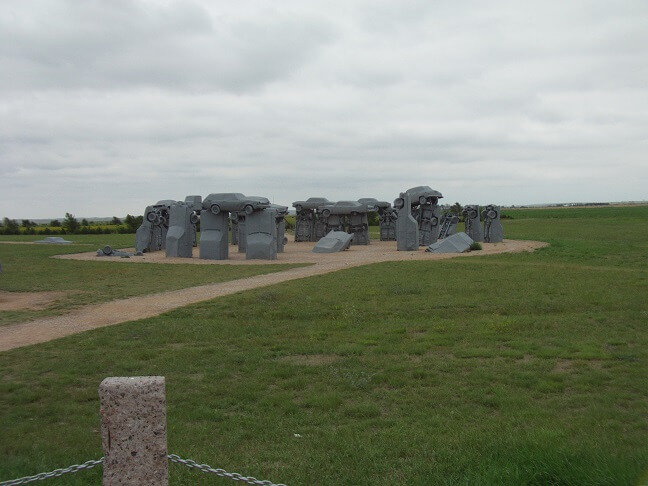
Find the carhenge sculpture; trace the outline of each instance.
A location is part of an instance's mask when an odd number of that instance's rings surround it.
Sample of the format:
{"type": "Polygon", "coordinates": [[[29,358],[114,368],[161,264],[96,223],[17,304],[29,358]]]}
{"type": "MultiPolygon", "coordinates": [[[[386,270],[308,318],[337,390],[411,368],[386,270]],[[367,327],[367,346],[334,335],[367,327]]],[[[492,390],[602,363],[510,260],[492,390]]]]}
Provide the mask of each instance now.
{"type": "MultiPolygon", "coordinates": [[[[262,198],[249,198],[240,193],[213,193],[206,197],[202,204],[203,210],[201,218],[200,258],[205,259],[223,260],[228,258],[228,245],[229,213],[234,211],[241,217],[249,216],[270,206],[269,200],[262,198]]],[[[239,236],[239,244],[244,239],[239,236]]],[[[239,223],[239,232],[242,227],[239,223]]]]}
{"type": "Polygon", "coordinates": [[[326,224],[321,217],[320,206],[334,203],[323,197],[311,197],[304,201],[296,201],[292,203],[296,211],[295,237],[294,242],[317,241],[326,234],[326,224]]]}
{"type": "Polygon", "coordinates": [[[466,205],[462,211],[462,215],[464,218],[464,224],[465,232],[474,242],[483,242],[484,238],[483,229],[480,223],[480,210],[478,205],[466,205]]]}
{"type": "Polygon", "coordinates": [[[385,201],[380,201],[374,198],[362,198],[357,201],[366,204],[369,212],[377,212],[380,231],[380,241],[396,241],[396,213],[389,202],[385,201]]]}
{"type": "Polygon", "coordinates": [[[368,206],[357,201],[339,201],[333,204],[321,206],[321,216],[325,219],[327,226],[327,234],[331,231],[346,231],[354,236],[351,245],[369,245],[368,215],[368,206]]]}
{"type": "Polygon", "coordinates": [[[146,207],[142,223],[136,232],[136,240],[135,249],[137,253],[140,253],[165,249],[166,245],[166,238],[169,225],[169,212],[171,205],[176,203],[176,201],[170,200],[162,200],[151,206],[146,207]]]}
{"type": "Polygon", "coordinates": [[[500,207],[492,204],[486,206],[482,213],[484,228],[484,241],[488,243],[495,243],[503,241],[503,230],[500,218],[500,207]]]}
{"type": "Polygon", "coordinates": [[[444,197],[439,191],[434,190],[428,186],[420,186],[411,188],[406,191],[410,196],[412,207],[412,211],[419,226],[419,246],[427,246],[437,241],[439,237],[440,228],[441,210],[438,204],[438,200],[444,197]]]}
{"type": "Polygon", "coordinates": [[[418,186],[409,189],[401,194],[394,203],[394,207],[398,210],[396,224],[396,234],[397,246],[399,250],[411,249],[413,245],[410,240],[412,231],[406,228],[410,227],[412,222],[399,222],[401,214],[412,217],[417,224],[417,246],[428,246],[432,243],[436,242],[439,237],[441,213],[441,209],[438,205],[438,200],[444,196],[438,191],[432,189],[428,186],[418,186]],[[399,242],[399,238],[408,240],[407,243],[399,242]],[[405,208],[405,200],[410,207],[405,208]]]}
{"type": "Polygon", "coordinates": [[[396,241],[396,227],[397,211],[392,207],[390,203],[386,203],[385,205],[378,205],[378,211],[380,234],[380,241],[396,241]]]}

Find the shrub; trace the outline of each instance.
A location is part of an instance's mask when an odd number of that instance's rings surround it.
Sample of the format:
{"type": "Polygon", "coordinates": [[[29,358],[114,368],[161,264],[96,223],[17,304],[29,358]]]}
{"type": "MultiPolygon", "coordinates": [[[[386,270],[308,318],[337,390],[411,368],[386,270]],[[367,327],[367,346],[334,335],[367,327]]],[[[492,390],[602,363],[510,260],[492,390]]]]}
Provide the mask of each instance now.
{"type": "Polygon", "coordinates": [[[481,243],[477,242],[473,242],[472,244],[471,242],[470,248],[469,246],[470,251],[475,251],[482,250],[482,246],[481,243]]]}

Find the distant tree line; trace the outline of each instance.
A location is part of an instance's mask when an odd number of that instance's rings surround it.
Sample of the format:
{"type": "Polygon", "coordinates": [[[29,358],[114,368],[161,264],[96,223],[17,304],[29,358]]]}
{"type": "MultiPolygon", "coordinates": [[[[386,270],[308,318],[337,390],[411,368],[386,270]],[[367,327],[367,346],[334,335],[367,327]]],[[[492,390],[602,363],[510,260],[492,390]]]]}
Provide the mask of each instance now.
{"type": "Polygon", "coordinates": [[[129,214],[122,220],[114,216],[110,222],[105,222],[89,221],[84,218],[79,222],[72,213],[66,213],[65,217],[62,222],[56,219],[47,224],[38,224],[33,221],[26,219],[21,220],[21,224],[17,220],[4,217],[0,226],[0,234],[7,235],[29,234],[36,235],[92,234],[102,234],[119,233],[124,234],[135,233],[137,229],[141,224],[143,220],[143,216],[134,216],[129,214]]]}

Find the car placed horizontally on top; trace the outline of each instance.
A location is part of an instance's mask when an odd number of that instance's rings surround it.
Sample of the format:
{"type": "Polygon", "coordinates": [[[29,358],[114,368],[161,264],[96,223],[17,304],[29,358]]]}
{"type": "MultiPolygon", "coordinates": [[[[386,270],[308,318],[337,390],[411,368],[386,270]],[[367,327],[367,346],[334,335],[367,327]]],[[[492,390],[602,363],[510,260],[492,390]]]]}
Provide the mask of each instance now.
{"type": "Polygon", "coordinates": [[[210,211],[214,214],[218,214],[222,211],[237,212],[244,212],[249,215],[254,211],[270,207],[270,202],[267,198],[257,197],[250,197],[246,196],[241,193],[214,193],[207,196],[203,201],[203,208],[210,211]]]}
{"type": "Polygon", "coordinates": [[[367,204],[363,204],[359,202],[355,201],[338,201],[338,202],[321,206],[320,208],[322,216],[327,217],[332,214],[337,215],[345,215],[347,214],[354,215],[362,213],[367,213],[368,209],[367,204]]]}

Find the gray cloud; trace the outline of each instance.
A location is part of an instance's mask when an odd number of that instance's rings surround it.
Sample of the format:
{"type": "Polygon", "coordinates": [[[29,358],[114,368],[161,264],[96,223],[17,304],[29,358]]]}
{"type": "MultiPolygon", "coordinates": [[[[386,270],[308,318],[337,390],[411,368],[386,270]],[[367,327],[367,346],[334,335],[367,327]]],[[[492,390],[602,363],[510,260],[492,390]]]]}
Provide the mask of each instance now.
{"type": "Polygon", "coordinates": [[[283,2],[272,8],[261,2],[83,1],[6,2],[0,13],[0,68],[4,74],[0,80],[0,189],[3,217],[59,217],[67,211],[83,216],[137,213],[152,201],[227,190],[266,196],[285,204],[317,194],[333,199],[369,197],[391,200],[405,188],[426,183],[442,191],[449,201],[513,204],[542,202],[646,199],[648,110],[648,5],[641,1],[513,2],[481,2],[377,1],[283,2]],[[36,195],[49,203],[40,207],[26,206],[25,202],[36,195]]]}
{"type": "Polygon", "coordinates": [[[0,18],[0,58],[11,75],[2,78],[0,86],[9,90],[40,89],[87,89],[116,90],[141,87],[200,91],[219,90],[238,92],[261,88],[268,83],[287,76],[315,56],[318,49],[334,37],[334,28],[312,16],[289,16],[276,11],[267,11],[261,15],[244,18],[213,16],[201,5],[181,2],[159,5],[131,0],[108,2],[95,0],[86,2],[67,1],[45,2],[37,7],[17,1],[0,18]]]}

